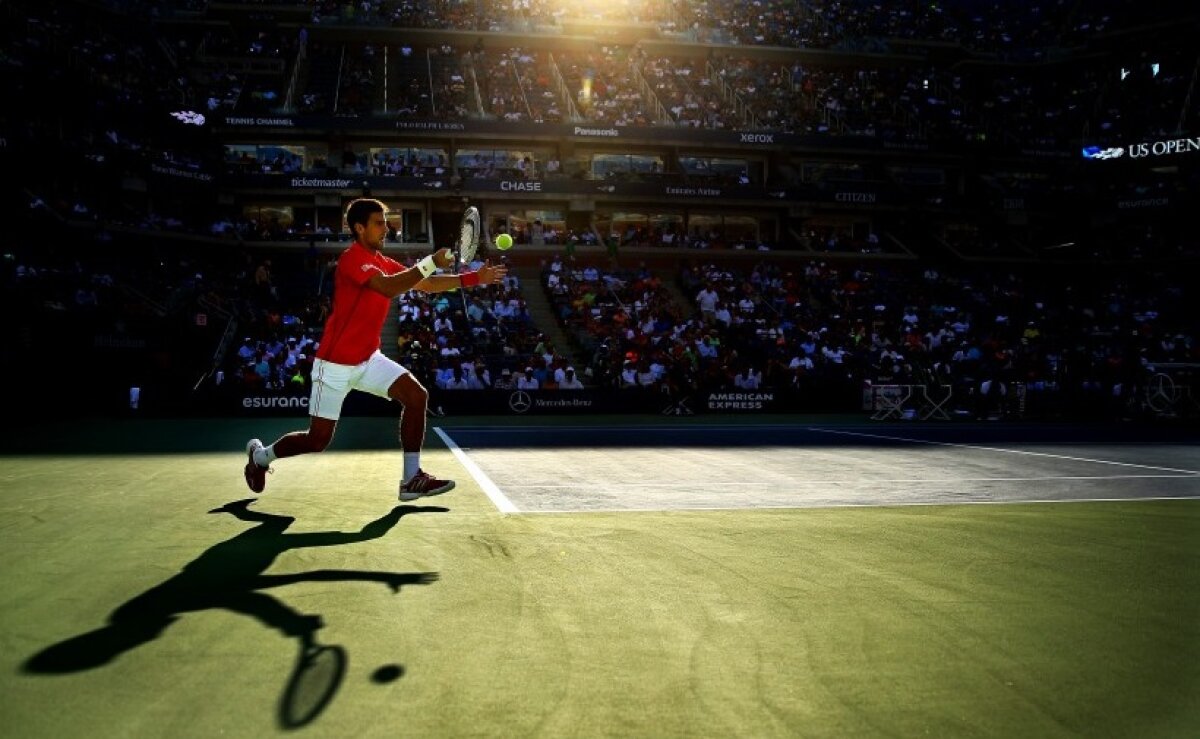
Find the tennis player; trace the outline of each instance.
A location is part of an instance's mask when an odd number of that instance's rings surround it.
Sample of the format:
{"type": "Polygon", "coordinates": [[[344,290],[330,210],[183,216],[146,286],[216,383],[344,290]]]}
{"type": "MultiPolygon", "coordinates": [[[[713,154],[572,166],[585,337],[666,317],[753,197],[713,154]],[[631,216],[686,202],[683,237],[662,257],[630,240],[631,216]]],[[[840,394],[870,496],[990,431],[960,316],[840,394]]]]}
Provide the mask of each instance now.
{"type": "Polygon", "coordinates": [[[313,366],[308,430],[288,433],[267,447],[258,439],[251,439],[246,446],[248,461],[244,470],[246,483],[255,494],[265,490],[266,475],[275,460],[325,450],[332,440],[346,394],[356,389],[401,403],[400,439],[403,450],[403,471],[398,498],[403,501],[441,494],[454,488],[454,481],[434,478],[420,468],[420,456],[425,437],[428,390],[405,368],[380,352],[380,335],[392,298],[410,290],[434,292],[501,283],[507,274],[507,266],[486,264],[477,271],[458,274],[433,274],[437,269],[451,266],[455,257],[450,249],[441,249],[407,269],[381,252],[388,230],[384,205],[376,199],[355,199],[347,209],[346,220],[355,240],[339,257],[336,268],[332,311],[326,322],[313,366]]]}

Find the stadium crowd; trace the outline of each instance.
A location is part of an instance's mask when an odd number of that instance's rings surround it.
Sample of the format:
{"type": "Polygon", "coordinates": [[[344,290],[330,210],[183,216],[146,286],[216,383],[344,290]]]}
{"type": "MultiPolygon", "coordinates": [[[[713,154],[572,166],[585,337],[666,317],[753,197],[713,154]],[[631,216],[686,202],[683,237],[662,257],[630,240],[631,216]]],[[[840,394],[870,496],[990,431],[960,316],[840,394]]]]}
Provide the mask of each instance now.
{"type": "Polygon", "coordinates": [[[1028,414],[1089,410],[1099,413],[1127,413],[1157,365],[1200,362],[1200,351],[1184,284],[1167,274],[1110,275],[1108,280],[1040,278],[1034,273],[988,269],[857,266],[827,262],[762,262],[747,270],[710,263],[687,263],[676,278],[690,305],[673,301],[661,278],[646,269],[604,270],[555,258],[547,264],[542,277],[563,324],[593,356],[585,378],[600,386],[654,389],[674,398],[698,391],[765,389],[811,391],[831,382],[942,387],[953,393],[957,410],[972,417],[1016,413],[1017,387],[1028,414]]]}
{"type": "MultiPolygon", "coordinates": [[[[404,296],[396,302],[394,346],[384,345],[432,389],[600,387],[651,390],[671,399],[720,389],[814,392],[831,384],[946,386],[952,390],[958,411],[980,416],[1015,413],[1019,386],[1023,412],[1030,415],[1064,412],[1128,413],[1157,367],[1200,364],[1194,318],[1197,307],[1183,275],[1158,266],[1137,273],[1105,268],[944,265],[811,259],[685,260],[678,272],[616,264],[564,251],[546,260],[540,284],[569,343],[558,347],[548,338],[550,326],[535,324],[518,277],[464,299],[458,294],[404,296]]],[[[124,335],[156,345],[172,371],[231,387],[276,392],[303,391],[329,305],[331,255],[293,251],[271,253],[167,246],[99,229],[63,248],[38,253],[27,240],[5,260],[4,281],[9,311],[38,326],[70,325],[69,335],[119,343],[124,335]]],[[[60,222],[45,209],[33,209],[30,234],[60,222]]]]}
{"type": "MultiPolygon", "coordinates": [[[[374,2],[309,2],[310,23],[286,34],[274,23],[164,25],[160,42],[93,3],[94,22],[82,23],[55,4],[20,3],[3,9],[7,74],[1,90],[10,101],[28,98],[38,89],[78,90],[27,117],[0,112],[7,136],[40,158],[10,201],[26,203],[32,230],[73,228],[103,253],[149,234],[169,237],[174,253],[139,248],[142,257],[94,263],[87,255],[38,254],[17,243],[4,270],[13,310],[44,318],[86,317],[79,325],[108,338],[205,315],[239,330],[214,361],[214,324],[178,360],[228,382],[273,389],[302,385],[328,304],[328,258],[311,249],[271,263],[252,241],[345,239],[337,224],[278,220],[161,189],[136,202],[134,182],[150,192],[155,172],[203,185],[220,173],[279,176],[331,172],[380,176],[532,179],[566,175],[557,150],[469,153],[370,148],[353,143],[311,155],[287,147],[248,144],[216,151],[207,136],[150,111],[190,109],[212,115],[290,113],[462,120],[477,116],[524,123],[558,123],[573,117],[606,125],[754,129],[938,144],[1005,140],[1019,148],[1061,152],[1085,130],[1101,141],[1170,133],[1194,122],[1195,50],[1174,46],[1120,58],[1116,69],[1089,65],[1086,53],[1049,66],[991,66],[996,60],[1046,60],[1047,51],[1088,41],[1128,19],[1132,4],[1036,2],[1018,8],[983,2],[879,8],[858,0],[835,3],[650,2],[623,6],[663,35],[731,45],[666,54],[643,44],[599,40],[589,52],[542,49],[538,30],[568,28],[580,12],[556,1],[503,4],[374,2]],[[522,24],[522,42],[493,46],[344,40],[319,34],[321,27],[360,23],[494,32],[522,24]],[[780,51],[741,53],[748,46],[896,51],[890,62],[824,62],[780,51]],[[918,42],[957,41],[964,55],[925,54],[918,42]],[[198,236],[225,242],[224,257],[187,247],[198,236]]],[[[542,285],[575,347],[555,347],[531,318],[519,283],[487,290],[465,305],[413,296],[398,306],[398,345],[430,387],[574,386],[566,368],[591,387],[648,388],[673,396],[717,387],[802,389],[813,378],[855,382],[945,384],[965,398],[983,386],[1057,387],[1081,397],[1127,398],[1151,366],[1200,361],[1186,284],[1156,265],[1139,274],[1081,272],[1079,279],[958,264],[901,268],[890,262],[848,261],[844,253],[873,254],[879,242],[824,226],[767,239],[752,229],[683,228],[682,223],[600,233],[598,228],[514,232],[518,243],[563,248],[547,265],[542,285]],[[800,248],[805,254],[764,260],[750,269],[700,257],[674,272],[615,266],[621,249],[646,246],[767,252],[800,248]],[[590,264],[573,249],[612,236],[611,262],[590,264]],[[818,250],[843,258],[821,262],[818,250]]],[[[646,171],[572,167],[572,176],[732,183],[805,179],[787,171],[703,173],[677,156],[648,163],[646,171]]],[[[1121,257],[1181,257],[1194,252],[1172,232],[1153,226],[1111,228],[1121,257]]],[[[944,236],[960,255],[994,256],[996,231],[986,225],[944,236]]],[[[211,10],[203,0],[182,4],[147,1],[114,9],[143,11],[142,24],[211,10]]],[[[1037,198],[1056,185],[999,172],[988,176],[1000,192],[1037,198]]],[[[1165,198],[1160,180],[1129,182],[1128,198],[1165,198]]],[[[607,7],[590,19],[618,23],[620,9],[607,7]]]]}

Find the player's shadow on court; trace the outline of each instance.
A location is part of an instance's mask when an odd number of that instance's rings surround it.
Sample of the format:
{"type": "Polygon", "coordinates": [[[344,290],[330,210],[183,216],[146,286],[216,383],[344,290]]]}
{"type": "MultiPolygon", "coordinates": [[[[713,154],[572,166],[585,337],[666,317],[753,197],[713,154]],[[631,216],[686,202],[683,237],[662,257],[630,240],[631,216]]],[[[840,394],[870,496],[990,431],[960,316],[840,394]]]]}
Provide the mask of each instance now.
{"type": "Polygon", "coordinates": [[[344,670],[345,654],[341,647],[320,647],[314,635],[324,624],[319,614],[302,614],[261,591],[298,582],[325,581],[379,582],[396,592],[403,586],[434,583],[438,573],[397,573],[350,570],[323,570],[281,575],[263,574],[281,553],[293,549],[342,545],[381,538],[407,514],[449,511],[441,507],[398,506],[356,532],[283,533],[296,519],[249,510],[252,498],[227,504],[209,513],[229,513],[242,520],[256,522],[256,526],[209,548],[173,577],[122,604],[109,616],[107,625],[47,647],[25,661],[21,669],[28,674],[65,674],[101,667],[125,653],[158,637],[184,613],[220,608],[249,615],[297,640],[302,655],[280,705],[280,723],[286,728],[299,728],[317,717],[332,698],[344,670]],[[315,663],[304,656],[318,650],[335,650],[339,660],[337,674],[322,676],[309,669],[315,663]],[[307,691],[314,678],[330,682],[307,699],[320,702],[304,706],[291,705],[297,698],[297,685],[307,691]]]}

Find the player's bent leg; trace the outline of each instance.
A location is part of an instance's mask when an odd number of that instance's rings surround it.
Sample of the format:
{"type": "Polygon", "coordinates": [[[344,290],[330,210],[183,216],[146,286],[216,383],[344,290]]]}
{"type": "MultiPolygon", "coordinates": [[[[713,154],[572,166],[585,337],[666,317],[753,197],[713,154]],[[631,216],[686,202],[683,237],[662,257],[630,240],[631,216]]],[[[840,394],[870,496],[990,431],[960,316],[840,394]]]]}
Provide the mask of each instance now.
{"type": "MultiPolygon", "coordinates": [[[[428,391],[412,374],[407,372],[395,380],[389,388],[388,393],[390,397],[403,405],[400,427],[400,441],[406,455],[416,455],[422,450],[426,429],[426,413],[428,401],[428,391]]],[[[454,481],[438,479],[421,470],[418,465],[416,472],[401,483],[399,493],[399,500],[406,501],[438,495],[452,490],[455,485],[454,481]]]]}
{"type": "Polygon", "coordinates": [[[332,441],[337,424],[337,420],[319,417],[311,415],[309,428],[305,431],[295,432],[284,435],[272,445],[277,458],[285,458],[310,453],[318,453],[324,451],[332,441]]]}
{"type": "Polygon", "coordinates": [[[244,468],[244,475],[246,483],[250,490],[257,494],[263,492],[266,482],[266,476],[271,470],[269,466],[261,466],[255,460],[255,453],[264,448],[261,440],[254,438],[247,443],[246,450],[248,457],[248,461],[244,468]]]}
{"type": "Polygon", "coordinates": [[[428,390],[410,373],[406,372],[395,380],[388,389],[388,396],[403,406],[400,428],[400,441],[404,452],[419,452],[423,446],[426,429],[426,412],[428,401],[428,390]]]}
{"type": "Polygon", "coordinates": [[[265,489],[266,475],[272,471],[268,459],[290,457],[308,453],[317,453],[325,450],[331,442],[337,424],[337,420],[311,416],[309,430],[288,433],[271,445],[270,454],[259,439],[251,439],[247,444],[248,461],[244,469],[245,480],[250,490],[255,493],[261,493],[265,489]]]}

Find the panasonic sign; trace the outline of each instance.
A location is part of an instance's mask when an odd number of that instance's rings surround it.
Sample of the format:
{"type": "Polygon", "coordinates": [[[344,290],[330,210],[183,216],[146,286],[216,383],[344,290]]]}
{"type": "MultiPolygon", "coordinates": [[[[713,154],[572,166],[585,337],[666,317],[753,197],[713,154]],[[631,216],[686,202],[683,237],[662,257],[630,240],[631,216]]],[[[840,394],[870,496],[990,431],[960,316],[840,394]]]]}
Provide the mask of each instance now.
{"type": "Polygon", "coordinates": [[[578,136],[599,137],[620,137],[620,131],[615,128],[591,128],[575,126],[573,130],[574,135],[578,136]]]}

